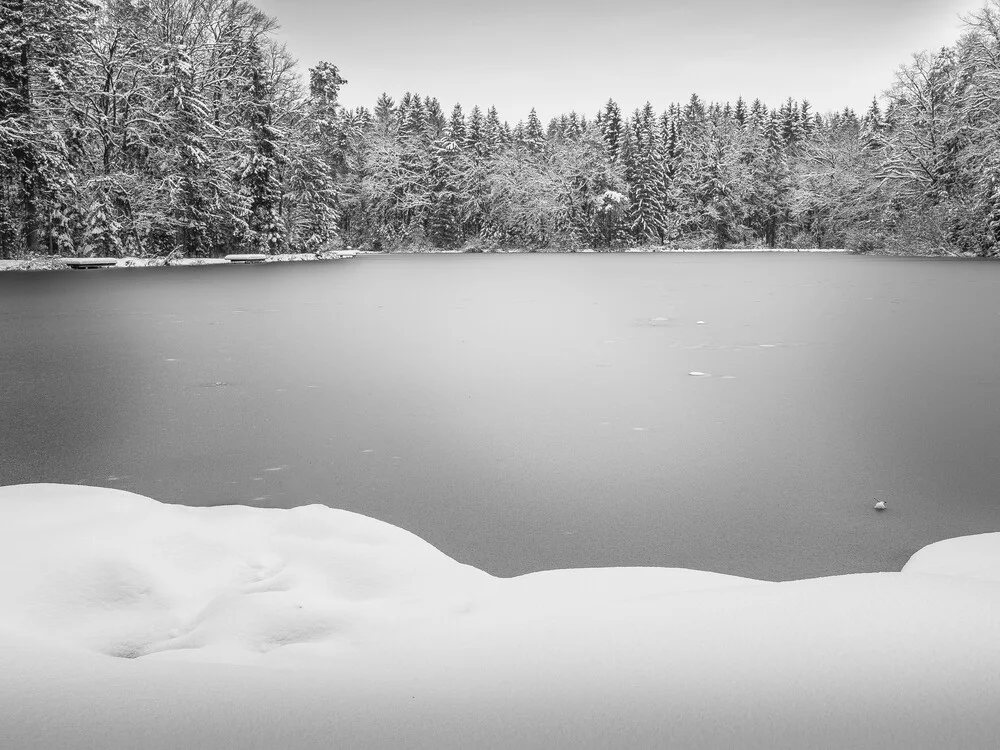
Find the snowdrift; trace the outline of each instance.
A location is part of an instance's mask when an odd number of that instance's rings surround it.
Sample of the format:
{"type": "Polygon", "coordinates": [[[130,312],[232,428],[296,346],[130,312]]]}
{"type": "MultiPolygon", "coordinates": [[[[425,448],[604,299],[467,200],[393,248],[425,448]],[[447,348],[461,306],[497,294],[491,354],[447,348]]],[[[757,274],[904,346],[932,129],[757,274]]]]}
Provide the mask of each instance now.
{"type": "Polygon", "coordinates": [[[1000,726],[1000,533],[939,542],[915,554],[902,573],[857,575],[772,584],[702,571],[651,568],[560,570],[501,580],[453,560],[407,531],[359,515],[318,505],[282,510],[237,507],[196,508],[168,505],[118,490],[56,485],[0,487],[0,748],[530,748],[651,747],[698,748],[983,748],[996,746],[1000,726]]]}

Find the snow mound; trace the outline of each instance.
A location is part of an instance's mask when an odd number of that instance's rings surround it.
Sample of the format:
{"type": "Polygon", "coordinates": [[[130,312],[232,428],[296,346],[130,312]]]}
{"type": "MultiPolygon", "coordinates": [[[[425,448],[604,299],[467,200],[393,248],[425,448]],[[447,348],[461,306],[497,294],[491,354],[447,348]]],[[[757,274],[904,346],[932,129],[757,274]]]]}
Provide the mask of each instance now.
{"type": "Polygon", "coordinates": [[[903,568],[903,573],[917,573],[956,576],[989,581],[1000,581],[1000,533],[988,533],[945,540],[927,546],[915,553],[903,568]]]}
{"type": "Polygon", "coordinates": [[[58,485],[0,487],[0,747],[31,749],[226,747],[307,750],[333,747],[424,748],[584,748],[597,747],[884,748],[993,747],[1000,728],[1000,533],[936,543],[915,555],[904,571],[770,583],[693,570],[641,568],[558,570],[501,580],[455,561],[411,533],[363,516],[318,505],[285,510],[236,507],[194,508],[164,504],[123,491],[58,485]]]}
{"type": "Polygon", "coordinates": [[[4,608],[0,623],[109,655],[135,657],[168,650],[212,648],[233,652],[263,653],[282,646],[310,642],[338,643],[371,634],[375,623],[412,616],[426,608],[449,608],[491,578],[482,572],[459,564],[411,533],[357,514],[316,505],[283,510],[234,507],[198,508],[166,505],[125,491],[45,484],[0,488],[0,601],[19,605],[4,608]]]}

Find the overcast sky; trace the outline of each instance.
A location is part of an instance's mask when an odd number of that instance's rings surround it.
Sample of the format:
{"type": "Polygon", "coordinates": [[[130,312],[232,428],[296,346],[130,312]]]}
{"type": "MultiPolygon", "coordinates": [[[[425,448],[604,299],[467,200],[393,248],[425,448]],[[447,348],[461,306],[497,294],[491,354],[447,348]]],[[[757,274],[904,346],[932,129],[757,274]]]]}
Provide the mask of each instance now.
{"type": "Polygon", "coordinates": [[[981,8],[982,0],[766,0],[491,0],[487,5],[465,0],[255,0],[256,4],[281,22],[280,37],[305,68],[325,59],[335,64],[349,83],[341,93],[344,106],[372,105],[383,90],[398,100],[405,91],[438,97],[447,113],[457,101],[465,107],[496,105],[502,118],[514,123],[535,106],[543,120],[574,109],[590,117],[612,96],[629,111],[649,100],[659,110],[696,92],[705,99],[721,101],[759,97],[772,107],[786,98],[808,98],[819,112],[850,106],[860,110],[891,84],[893,71],[918,51],[953,43],[962,31],[959,16],[981,8]]]}

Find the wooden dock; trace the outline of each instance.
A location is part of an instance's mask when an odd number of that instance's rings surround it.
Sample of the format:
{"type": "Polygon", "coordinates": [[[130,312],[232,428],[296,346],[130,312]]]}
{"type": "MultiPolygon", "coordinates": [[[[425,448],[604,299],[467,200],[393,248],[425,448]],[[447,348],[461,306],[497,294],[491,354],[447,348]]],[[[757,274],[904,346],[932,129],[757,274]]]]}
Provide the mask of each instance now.
{"type": "Polygon", "coordinates": [[[79,257],[77,258],[66,258],[62,259],[63,264],[72,269],[88,269],[113,267],[117,265],[117,259],[113,258],[101,258],[79,257]]]}
{"type": "Polygon", "coordinates": [[[225,260],[235,263],[255,263],[264,262],[268,257],[264,254],[232,254],[225,256],[225,260]]]}

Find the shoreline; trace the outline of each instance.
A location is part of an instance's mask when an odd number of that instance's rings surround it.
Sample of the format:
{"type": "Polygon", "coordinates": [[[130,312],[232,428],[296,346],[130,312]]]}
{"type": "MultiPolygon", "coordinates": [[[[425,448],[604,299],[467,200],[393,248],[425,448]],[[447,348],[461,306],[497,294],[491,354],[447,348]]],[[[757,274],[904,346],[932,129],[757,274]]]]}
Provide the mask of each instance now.
{"type": "MultiPolygon", "coordinates": [[[[728,254],[755,253],[760,254],[793,253],[849,254],[885,257],[928,258],[963,258],[970,259],[980,257],[969,254],[944,253],[934,254],[907,254],[876,251],[861,253],[841,248],[713,248],[681,249],[640,247],[621,250],[599,250],[588,248],[570,251],[558,250],[490,249],[470,251],[455,249],[410,249],[395,251],[378,251],[362,250],[352,251],[355,256],[430,254],[667,254],[728,254]]],[[[168,260],[164,258],[121,257],[116,259],[116,264],[106,269],[141,268],[173,266],[240,265],[223,258],[184,258],[168,260]]],[[[34,258],[0,260],[0,271],[52,271],[71,270],[65,262],[71,258],[51,256],[41,256],[34,258]]],[[[271,255],[258,263],[305,262],[333,260],[346,260],[354,256],[344,256],[337,253],[300,253],[271,255]]]]}

